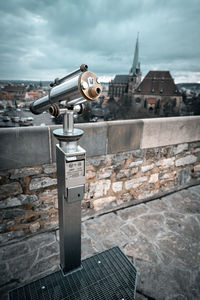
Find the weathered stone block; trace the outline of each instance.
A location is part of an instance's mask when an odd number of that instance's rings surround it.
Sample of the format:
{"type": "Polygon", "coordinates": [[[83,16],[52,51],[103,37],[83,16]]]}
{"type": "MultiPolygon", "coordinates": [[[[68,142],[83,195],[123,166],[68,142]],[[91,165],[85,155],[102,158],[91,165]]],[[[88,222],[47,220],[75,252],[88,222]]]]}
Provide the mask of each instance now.
{"type": "Polygon", "coordinates": [[[0,193],[0,200],[12,195],[17,195],[22,193],[22,189],[21,185],[17,182],[13,182],[13,183],[6,184],[1,186],[0,193]]]}
{"type": "Polygon", "coordinates": [[[189,155],[184,157],[183,157],[176,160],[175,164],[178,168],[178,166],[182,166],[195,163],[197,161],[197,157],[193,155],[189,155]]]}
{"type": "Polygon", "coordinates": [[[12,219],[16,217],[19,217],[25,214],[25,211],[23,209],[15,208],[16,209],[12,209],[2,210],[0,213],[0,214],[3,218],[4,219],[12,219]]]}
{"type": "Polygon", "coordinates": [[[177,171],[172,171],[174,172],[166,173],[162,173],[160,174],[160,178],[161,182],[172,180],[175,178],[176,172],[177,171]]]}
{"type": "Polygon", "coordinates": [[[149,179],[149,183],[154,183],[158,182],[158,175],[160,174],[156,173],[155,174],[151,174],[150,178],[149,179]]]}
{"type": "Polygon", "coordinates": [[[35,126],[29,127],[5,128],[1,128],[0,133],[0,141],[1,139],[0,148],[0,169],[11,169],[23,167],[28,166],[33,166],[40,165],[46,163],[50,163],[49,138],[49,133],[47,127],[35,126]]]}
{"type": "Polygon", "coordinates": [[[7,208],[20,206],[25,204],[34,202],[38,200],[37,196],[35,195],[26,195],[22,194],[15,197],[9,197],[5,199],[0,202],[0,208],[7,208]]]}
{"type": "Polygon", "coordinates": [[[97,174],[97,179],[101,179],[110,178],[112,174],[112,171],[106,171],[103,173],[97,174]]]}
{"type": "Polygon", "coordinates": [[[91,182],[89,185],[89,190],[88,194],[90,198],[91,197],[97,198],[107,194],[108,190],[109,190],[111,185],[111,181],[107,179],[103,179],[105,180],[100,180],[96,182],[91,182]]]}
{"type": "Polygon", "coordinates": [[[54,190],[46,190],[46,191],[39,194],[39,200],[44,203],[46,204],[50,203],[54,203],[57,199],[57,189],[52,189],[54,190]]]}
{"type": "Polygon", "coordinates": [[[88,158],[87,157],[86,163],[86,167],[90,166],[91,165],[95,167],[97,167],[104,163],[105,163],[106,159],[106,156],[98,156],[100,157],[88,158]]]}
{"type": "Polygon", "coordinates": [[[191,167],[186,168],[182,169],[177,172],[177,177],[178,183],[179,185],[183,185],[189,182],[190,182],[191,178],[191,167]]]}
{"type": "Polygon", "coordinates": [[[138,160],[140,161],[134,161],[130,163],[129,167],[132,167],[130,168],[135,167],[141,165],[143,162],[143,160],[138,160]]]}
{"type": "Polygon", "coordinates": [[[139,149],[137,150],[133,150],[131,153],[133,158],[143,158],[144,156],[145,150],[143,149],[139,149]]]}
{"type": "Polygon", "coordinates": [[[199,153],[200,152],[200,148],[197,148],[193,150],[193,153],[199,153]]]}
{"type": "Polygon", "coordinates": [[[117,179],[128,178],[130,173],[130,170],[126,169],[123,169],[119,171],[116,175],[116,177],[117,179]]]}
{"type": "Polygon", "coordinates": [[[174,151],[174,155],[176,155],[185,151],[188,150],[188,143],[184,143],[186,144],[179,144],[179,145],[175,147],[173,153],[174,151]]]}
{"type": "Polygon", "coordinates": [[[123,202],[127,202],[131,200],[132,198],[131,194],[129,193],[123,193],[125,194],[121,194],[120,196],[121,197],[117,199],[117,203],[120,204],[123,202]]]}
{"type": "Polygon", "coordinates": [[[175,157],[171,157],[173,158],[169,158],[163,159],[158,162],[157,163],[156,165],[161,167],[166,168],[173,166],[174,164],[175,157]]]}
{"type": "Polygon", "coordinates": [[[0,233],[2,233],[7,229],[8,225],[6,224],[0,224],[0,233]]]}
{"type": "Polygon", "coordinates": [[[149,198],[150,198],[159,193],[159,189],[155,189],[153,190],[148,190],[144,192],[139,192],[139,194],[135,197],[139,200],[149,198]]]}
{"type": "Polygon", "coordinates": [[[132,175],[137,174],[138,170],[138,167],[134,167],[136,168],[131,168],[130,171],[130,175],[132,175]]]}
{"type": "Polygon", "coordinates": [[[52,163],[54,164],[45,165],[44,168],[44,173],[47,174],[51,174],[56,173],[56,163],[52,163]]]}
{"type": "Polygon", "coordinates": [[[125,186],[126,190],[128,190],[132,188],[136,188],[146,181],[147,181],[147,177],[146,176],[142,176],[142,177],[132,179],[125,182],[125,186]]]}
{"type": "Polygon", "coordinates": [[[29,188],[32,192],[32,190],[36,190],[38,189],[47,187],[52,186],[57,184],[57,179],[53,179],[48,177],[43,177],[39,178],[33,178],[30,183],[29,188]]]}
{"type": "Polygon", "coordinates": [[[96,175],[96,173],[95,172],[90,170],[86,170],[86,181],[90,179],[93,179],[96,175]]]}
{"type": "Polygon", "coordinates": [[[149,148],[158,147],[168,145],[174,145],[191,142],[199,141],[200,137],[200,129],[199,116],[190,117],[192,116],[185,116],[187,117],[182,117],[160,118],[155,118],[143,119],[143,124],[144,124],[142,137],[141,138],[141,144],[140,148],[144,149],[149,148]]]}
{"type": "Polygon", "coordinates": [[[151,165],[146,165],[141,167],[141,170],[142,172],[146,172],[152,170],[154,166],[154,164],[149,164],[151,165]]]}
{"type": "Polygon", "coordinates": [[[123,182],[121,181],[116,182],[112,183],[112,188],[115,193],[120,192],[122,189],[123,182]]]}
{"type": "Polygon", "coordinates": [[[110,206],[111,204],[115,204],[116,206],[116,197],[111,196],[109,197],[101,198],[97,199],[92,202],[91,207],[93,207],[95,211],[97,211],[106,207],[110,206]]]}
{"type": "Polygon", "coordinates": [[[37,175],[41,173],[42,173],[42,168],[38,166],[39,167],[30,167],[18,169],[14,169],[10,171],[11,175],[11,179],[21,178],[27,176],[37,175]]]}
{"type": "Polygon", "coordinates": [[[29,229],[30,227],[30,231],[33,233],[35,233],[39,228],[40,230],[40,223],[38,222],[33,222],[35,223],[31,223],[29,229]]]}
{"type": "Polygon", "coordinates": [[[196,165],[194,167],[194,172],[200,172],[200,164],[196,165]]]}
{"type": "Polygon", "coordinates": [[[6,198],[7,199],[1,201],[0,204],[0,209],[13,207],[18,206],[22,205],[21,204],[21,201],[16,197],[10,197],[6,198]]]}
{"type": "Polygon", "coordinates": [[[107,153],[111,153],[123,152],[141,148],[140,147],[140,137],[142,133],[143,123],[141,120],[124,120],[122,121],[108,122],[108,142],[107,153]]]}

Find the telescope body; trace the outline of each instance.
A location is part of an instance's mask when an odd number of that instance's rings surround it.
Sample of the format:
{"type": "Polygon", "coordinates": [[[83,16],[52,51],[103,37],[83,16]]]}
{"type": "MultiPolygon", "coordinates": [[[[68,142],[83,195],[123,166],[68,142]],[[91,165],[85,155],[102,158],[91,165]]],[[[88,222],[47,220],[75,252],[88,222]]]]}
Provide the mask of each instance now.
{"type": "Polygon", "coordinates": [[[87,71],[82,72],[80,67],[80,72],[82,73],[74,76],[78,71],[72,72],[73,76],[68,75],[64,77],[64,81],[60,80],[61,83],[51,88],[49,94],[37,100],[30,105],[30,109],[33,114],[39,114],[49,109],[50,106],[61,101],[66,101],[66,103],[74,99],[82,97],[90,101],[94,101],[100,96],[101,92],[101,86],[96,75],[94,73],[87,71]]]}

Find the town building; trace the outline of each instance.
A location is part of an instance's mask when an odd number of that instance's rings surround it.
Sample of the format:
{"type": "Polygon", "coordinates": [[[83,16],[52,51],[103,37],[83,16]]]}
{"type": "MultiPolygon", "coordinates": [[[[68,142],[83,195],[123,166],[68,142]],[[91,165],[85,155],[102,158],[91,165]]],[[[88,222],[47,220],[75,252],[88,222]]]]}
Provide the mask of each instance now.
{"type": "Polygon", "coordinates": [[[169,71],[149,71],[148,73],[136,89],[134,90],[132,98],[132,107],[135,113],[140,116],[146,115],[153,116],[170,116],[179,115],[180,109],[182,102],[182,97],[169,71]]]}

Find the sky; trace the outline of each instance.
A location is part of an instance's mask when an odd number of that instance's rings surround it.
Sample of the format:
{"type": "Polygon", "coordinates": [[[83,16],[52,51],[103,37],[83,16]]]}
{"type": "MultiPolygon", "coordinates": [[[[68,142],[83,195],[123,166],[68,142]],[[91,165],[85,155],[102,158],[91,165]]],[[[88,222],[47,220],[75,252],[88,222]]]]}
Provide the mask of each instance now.
{"type": "Polygon", "coordinates": [[[200,82],[200,0],[194,0],[7,0],[0,2],[0,79],[15,79],[52,80],[57,77],[63,76],[76,69],[83,63],[89,65],[89,70],[97,74],[103,80],[108,80],[116,74],[128,74],[132,64],[137,35],[139,31],[139,53],[142,75],[145,76],[149,70],[169,70],[176,82],[200,82]]]}

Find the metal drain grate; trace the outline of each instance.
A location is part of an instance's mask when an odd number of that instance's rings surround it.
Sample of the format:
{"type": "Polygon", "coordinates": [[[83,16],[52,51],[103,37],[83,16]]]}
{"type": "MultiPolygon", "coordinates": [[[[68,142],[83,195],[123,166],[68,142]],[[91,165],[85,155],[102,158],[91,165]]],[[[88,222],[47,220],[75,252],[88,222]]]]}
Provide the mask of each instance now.
{"type": "Polygon", "coordinates": [[[118,247],[115,247],[95,255],[82,261],[82,268],[64,276],[61,270],[54,273],[10,292],[10,300],[76,300],[132,300],[135,298],[136,282],[136,278],[137,272],[134,266],[118,247]]]}

